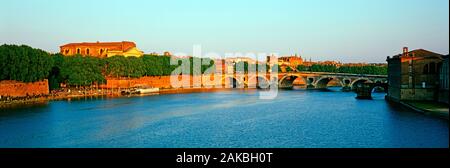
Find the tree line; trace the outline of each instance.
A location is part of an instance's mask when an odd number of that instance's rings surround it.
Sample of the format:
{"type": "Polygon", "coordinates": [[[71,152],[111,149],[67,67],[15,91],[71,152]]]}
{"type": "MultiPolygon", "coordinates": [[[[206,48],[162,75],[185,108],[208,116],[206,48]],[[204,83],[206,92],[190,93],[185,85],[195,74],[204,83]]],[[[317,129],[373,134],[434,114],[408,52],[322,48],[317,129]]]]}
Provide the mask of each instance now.
{"type": "MultiPolygon", "coordinates": [[[[214,61],[208,58],[197,58],[193,57],[174,60],[173,57],[149,55],[145,55],[141,57],[131,57],[115,56],[102,59],[96,57],[76,55],[74,56],[64,56],[60,54],[51,54],[39,49],[35,49],[25,45],[5,45],[0,45],[0,80],[15,80],[25,82],[33,82],[48,79],[52,88],[57,88],[59,83],[63,83],[74,86],[86,86],[94,84],[102,84],[106,82],[105,77],[123,77],[136,78],[146,76],[165,76],[169,75],[184,62],[189,61],[189,68],[188,72],[192,75],[198,75],[204,73],[208,69],[215,69],[214,61]],[[194,68],[194,62],[203,63],[199,69],[194,68]]],[[[296,68],[300,71],[327,72],[383,75],[387,74],[387,68],[376,66],[363,66],[359,67],[353,66],[342,66],[338,67],[331,65],[320,65],[316,64],[311,66],[300,65],[296,68]]],[[[236,66],[243,66],[244,72],[248,73],[249,68],[258,70],[258,65],[245,63],[237,63],[234,67],[236,71],[242,70],[242,67],[237,68],[236,66]]],[[[277,66],[273,66],[272,71],[280,68],[277,66]]],[[[268,64],[265,71],[269,70],[268,64]]],[[[292,71],[291,67],[286,70],[292,71]]]]}
{"type": "Polygon", "coordinates": [[[246,61],[242,62],[240,62],[233,64],[234,72],[239,73],[246,73],[246,74],[250,72],[250,73],[263,72],[268,72],[270,67],[266,64],[260,64],[262,63],[256,64],[251,64],[246,61]]]}
{"type": "MultiPolygon", "coordinates": [[[[102,59],[96,57],[76,55],[74,56],[64,56],[60,54],[56,54],[51,57],[60,61],[55,61],[55,67],[60,70],[59,73],[53,73],[57,83],[65,83],[71,85],[90,85],[94,83],[102,84],[106,82],[105,77],[113,77],[118,78],[122,77],[133,78],[137,78],[145,76],[169,76],[175,69],[181,65],[181,60],[175,65],[171,65],[171,57],[163,56],[145,55],[141,57],[131,57],[115,56],[102,59]]],[[[204,73],[210,67],[214,66],[210,59],[190,58],[182,58],[190,62],[190,70],[188,73],[195,75],[201,74],[193,68],[193,60],[198,59],[205,62],[210,62],[210,64],[201,66],[201,73],[204,73]]]]}
{"type": "Polygon", "coordinates": [[[376,66],[372,65],[360,66],[347,66],[345,65],[343,66],[327,65],[314,64],[310,66],[300,65],[297,66],[297,70],[301,71],[322,72],[343,73],[360,74],[381,75],[387,75],[387,66],[376,66]]]}
{"type": "Polygon", "coordinates": [[[26,82],[32,82],[41,80],[47,78],[49,74],[53,64],[53,60],[48,53],[42,50],[38,49],[34,49],[28,46],[22,45],[21,46],[15,45],[0,45],[0,80],[14,80],[26,82]]]}
{"type": "Polygon", "coordinates": [[[136,78],[146,76],[163,76],[170,75],[176,68],[180,66],[183,60],[189,61],[190,65],[189,71],[191,75],[196,75],[204,72],[209,68],[214,68],[214,62],[208,58],[183,58],[179,60],[175,60],[175,65],[171,65],[171,57],[150,55],[145,55],[141,57],[131,57],[115,56],[102,59],[95,57],[78,55],[70,56],[64,56],[60,54],[50,54],[42,50],[23,45],[5,45],[0,45],[0,80],[13,80],[25,82],[30,82],[39,81],[47,78],[52,88],[57,88],[60,83],[65,83],[74,86],[86,86],[94,84],[102,84],[106,82],[105,77],[123,77],[136,78]],[[200,71],[193,68],[194,59],[206,63],[206,65],[201,65],[200,71]]]}

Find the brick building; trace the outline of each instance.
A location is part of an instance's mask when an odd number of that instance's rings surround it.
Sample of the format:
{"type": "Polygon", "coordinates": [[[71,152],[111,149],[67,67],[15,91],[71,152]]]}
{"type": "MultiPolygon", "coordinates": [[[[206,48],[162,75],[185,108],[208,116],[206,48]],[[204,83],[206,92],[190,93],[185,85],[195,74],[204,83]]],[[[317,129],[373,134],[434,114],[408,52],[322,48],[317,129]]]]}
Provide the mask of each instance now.
{"type": "Polygon", "coordinates": [[[290,66],[297,67],[298,65],[302,65],[303,63],[303,58],[300,56],[294,55],[296,56],[287,56],[278,58],[279,65],[283,65],[285,64],[290,66]]]}
{"type": "Polygon", "coordinates": [[[442,66],[443,59],[443,55],[432,52],[422,49],[412,51],[408,51],[408,47],[405,47],[402,54],[387,58],[388,66],[388,75],[389,87],[387,96],[392,100],[400,101],[403,100],[422,100],[433,101],[437,100],[439,89],[439,72],[442,66]]]}
{"type": "Polygon", "coordinates": [[[102,58],[109,57],[117,55],[121,55],[126,57],[131,56],[139,56],[137,57],[144,55],[144,53],[138,49],[136,48],[136,44],[133,42],[124,41],[120,42],[98,42],[90,43],[86,42],[80,43],[71,43],[61,46],[60,47],[60,53],[67,56],[70,55],[76,55],[76,54],[93,56],[102,58]]]}

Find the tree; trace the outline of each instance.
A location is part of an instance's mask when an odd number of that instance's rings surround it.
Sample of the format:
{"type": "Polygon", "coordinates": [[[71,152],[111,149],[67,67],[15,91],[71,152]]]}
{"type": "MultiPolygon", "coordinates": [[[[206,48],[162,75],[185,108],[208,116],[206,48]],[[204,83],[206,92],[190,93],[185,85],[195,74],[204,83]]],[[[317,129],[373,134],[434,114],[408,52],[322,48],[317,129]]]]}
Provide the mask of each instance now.
{"type": "Polygon", "coordinates": [[[105,79],[103,74],[102,74],[105,62],[99,58],[88,56],[84,57],[80,55],[76,55],[74,56],[64,57],[64,61],[61,68],[61,76],[68,85],[77,85],[86,86],[91,85],[94,83],[105,83],[105,79]]]}
{"type": "Polygon", "coordinates": [[[53,65],[53,61],[48,53],[44,51],[39,49],[35,49],[25,45],[18,46],[16,45],[5,45],[0,46],[0,67],[2,71],[0,74],[0,80],[15,80],[25,82],[33,82],[37,81],[42,80],[48,77],[50,71],[53,65]]]}

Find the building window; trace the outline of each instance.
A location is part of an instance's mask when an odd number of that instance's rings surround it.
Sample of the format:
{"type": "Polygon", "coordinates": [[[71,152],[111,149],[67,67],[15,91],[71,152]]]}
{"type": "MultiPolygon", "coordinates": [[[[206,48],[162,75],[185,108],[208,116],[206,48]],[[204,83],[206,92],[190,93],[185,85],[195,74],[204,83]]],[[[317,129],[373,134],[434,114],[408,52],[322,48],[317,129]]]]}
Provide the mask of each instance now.
{"type": "Polygon", "coordinates": [[[429,67],[428,66],[430,65],[426,64],[425,63],[423,70],[423,74],[428,74],[429,70],[429,67]]]}
{"type": "Polygon", "coordinates": [[[66,54],[64,55],[68,55],[70,51],[69,49],[65,49],[64,53],[66,54]]]}
{"type": "Polygon", "coordinates": [[[430,64],[429,70],[431,71],[428,71],[432,74],[435,74],[436,72],[436,64],[433,62],[431,63],[430,64]]]}
{"type": "Polygon", "coordinates": [[[81,54],[81,49],[79,48],[77,48],[76,52],[77,54],[81,54]]]}
{"type": "Polygon", "coordinates": [[[442,73],[443,72],[442,69],[442,62],[438,63],[437,66],[436,73],[442,73]]]}
{"type": "Polygon", "coordinates": [[[104,49],[100,49],[100,50],[99,54],[102,55],[104,51],[104,49]]]}
{"type": "Polygon", "coordinates": [[[90,53],[90,49],[88,47],[86,50],[86,55],[89,55],[90,53]]]}

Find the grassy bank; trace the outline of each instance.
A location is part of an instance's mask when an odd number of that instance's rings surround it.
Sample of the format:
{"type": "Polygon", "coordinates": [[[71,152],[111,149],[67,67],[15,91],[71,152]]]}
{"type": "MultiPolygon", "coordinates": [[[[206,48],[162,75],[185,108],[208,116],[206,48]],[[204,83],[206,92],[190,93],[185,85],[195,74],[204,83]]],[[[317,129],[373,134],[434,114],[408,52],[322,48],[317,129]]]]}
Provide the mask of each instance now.
{"type": "Polygon", "coordinates": [[[403,104],[410,107],[411,108],[422,113],[423,113],[439,117],[449,120],[449,105],[443,103],[428,101],[403,101],[402,104],[403,104]]]}

